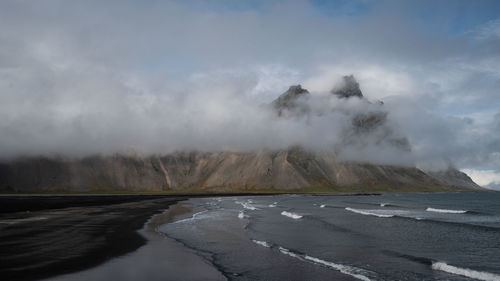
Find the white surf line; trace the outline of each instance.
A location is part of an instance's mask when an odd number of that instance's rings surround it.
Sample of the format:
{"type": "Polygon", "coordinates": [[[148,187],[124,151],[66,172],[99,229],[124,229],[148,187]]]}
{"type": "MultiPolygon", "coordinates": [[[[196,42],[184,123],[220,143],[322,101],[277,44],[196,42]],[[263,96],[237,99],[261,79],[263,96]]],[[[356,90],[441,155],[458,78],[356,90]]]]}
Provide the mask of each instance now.
{"type": "Polygon", "coordinates": [[[463,276],[474,279],[488,281],[499,281],[500,279],[500,275],[495,274],[487,272],[483,272],[470,269],[466,268],[454,267],[456,266],[449,265],[444,262],[433,262],[432,265],[432,269],[442,271],[453,274],[463,276]]]}
{"type": "Polygon", "coordinates": [[[460,214],[465,213],[468,211],[466,210],[457,210],[441,209],[433,208],[429,207],[425,210],[430,212],[445,213],[460,214]]]}
{"type": "Polygon", "coordinates": [[[356,272],[361,271],[361,270],[357,268],[349,266],[338,264],[313,257],[306,255],[304,259],[309,260],[315,263],[323,265],[336,270],[339,271],[344,274],[349,275],[357,279],[365,281],[372,281],[368,277],[358,273],[356,272]]]}
{"type": "MultiPolygon", "coordinates": [[[[335,263],[327,261],[314,257],[297,253],[294,252],[284,247],[278,246],[278,250],[283,254],[287,255],[291,257],[296,258],[302,261],[309,262],[320,265],[328,267],[328,268],[336,270],[342,273],[353,277],[360,280],[367,281],[371,281],[370,278],[361,273],[368,273],[366,270],[359,268],[351,266],[340,264],[335,263]]],[[[273,246],[273,244],[265,241],[251,240],[255,243],[261,246],[268,248],[273,248],[278,245],[273,246]]]]}
{"type": "Polygon", "coordinates": [[[238,214],[238,218],[241,219],[248,218],[248,215],[245,214],[244,211],[240,211],[238,214]]]}
{"type": "Polygon", "coordinates": [[[294,253],[287,249],[280,246],[278,247],[280,248],[278,248],[280,252],[284,254],[295,258],[302,259],[298,254],[294,253]]]}
{"type": "Polygon", "coordinates": [[[278,248],[281,253],[303,261],[308,261],[317,264],[322,265],[327,267],[338,271],[342,273],[353,277],[360,280],[367,281],[371,281],[371,279],[364,275],[359,273],[365,270],[354,267],[330,262],[317,258],[311,256],[298,254],[291,251],[283,247],[279,246],[278,248]]]}
{"type": "Polygon", "coordinates": [[[282,214],[281,215],[289,217],[293,219],[299,219],[303,217],[302,215],[299,215],[295,213],[284,211],[280,213],[282,214]]]}
{"type": "Polygon", "coordinates": [[[235,203],[239,204],[243,206],[243,208],[250,210],[257,210],[259,209],[255,207],[250,204],[250,202],[246,202],[236,201],[235,203]]]}
{"type": "Polygon", "coordinates": [[[271,244],[265,241],[253,240],[251,240],[255,243],[259,245],[267,248],[271,248],[271,244]]]}
{"type": "Polygon", "coordinates": [[[377,216],[375,217],[388,218],[395,216],[393,215],[378,214],[370,212],[367,210],[353,209],[355,208],[346,207],[345,210],[360,214],[364,215],[377,216]]]}
{"type": "Polygon", "coordinates": [[[208,212],[208,210],[204,210],[204,211],[199,212],[192,215],[192,217],[180,220],[173,222],[174,223],[179,223],[188,222],[196,220],[198,216],[206,212],[208,212]]]}

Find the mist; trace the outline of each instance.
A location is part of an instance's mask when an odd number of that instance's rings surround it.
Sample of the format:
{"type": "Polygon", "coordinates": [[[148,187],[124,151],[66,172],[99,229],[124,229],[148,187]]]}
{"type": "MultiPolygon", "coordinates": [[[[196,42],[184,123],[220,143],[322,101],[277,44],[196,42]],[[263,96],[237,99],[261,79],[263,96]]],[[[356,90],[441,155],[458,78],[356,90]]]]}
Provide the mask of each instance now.
{"type": "Polygon", "coordinates": [[[440,17],[429,16],[430,20],[422,21],[412,13],[427,8],[433,3],[424,1],[405,6],[383,1],[356,5],[340,4],[331,15],[310,1],[286,1],[256,2],[256,6],[222,3],[211,8],[196,0],[189,5],[178,1],[151,3],[85,1],[71,4],[64,1],[31,2],[3,1],[0,7],[0,158],[7,159],[23,156],[80,156],[119,153],[164,154],[176,151],[254,151],[262,149],[283,149],[297,144],[315,150],[336,150],[341,159],[385,164],[412,165],[428,169],[442,169],[451,165],[461,168],[500,171],[499,99],[500,73],[497,67],[500,63],[499,14],[488,14],[484,19],[470,22],[459,31],[450,29],[449,22],[441,21],[441,17],[451,20],[460,9],[437,10],[440,17]],[[357,142],[345,144],[345,136],[355,114],[378,110],[388,112],[386,125],[394,135],[408,138],[412,151],[403,152],[378,140],[377,132],[370,133],[357,142]],[[317,114],[299,118],[277,118],[269,104],[290,86],[300,84],[311,92],[312,99],[307,101],[317,114]],[[332,97],[329,93],[343,75],[354,74],[368,102],[355,99],[344,101],[332,97]],[[378,109],[378,99],[385,103],[378,109]]]}

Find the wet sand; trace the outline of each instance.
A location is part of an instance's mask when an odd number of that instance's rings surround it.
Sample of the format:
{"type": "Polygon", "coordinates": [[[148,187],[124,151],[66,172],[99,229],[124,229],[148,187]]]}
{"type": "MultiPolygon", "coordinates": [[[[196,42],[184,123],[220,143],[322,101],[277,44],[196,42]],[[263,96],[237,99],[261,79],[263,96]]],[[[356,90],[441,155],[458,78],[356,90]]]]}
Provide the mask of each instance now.
{"type": "Polygon", "coordinates": [[[94,267],[115,257],[120,256],[135,250],[146,244],[147,239],[136,231],[141,229],[150,217],[166,209],[171,205],[187,197],[165,196],[119,195],[121,196],[0,196],[0,279],[5,280],[36,280],[83,270],[94,267]]]}
{"type": "Polygon", "coordinates": [[[148,240],[147,244],[134,251],[106,262],[96,267],[75,273],[58,276],[54,278],[50,278],[43,281],[79,281],[94,280],[98,281],[117,280],[125,281],[146,280],[150,281],[179,280],[221,281],[228,279],[209,262],[197,252],[186,247],[182,244],[157,232],[156,228],[163,224],[177,220],[181,218],[188,217],[192,214],[192,210],[184,206],[182,201],[162,213],[152,217],[139,232],[148,240]]]}

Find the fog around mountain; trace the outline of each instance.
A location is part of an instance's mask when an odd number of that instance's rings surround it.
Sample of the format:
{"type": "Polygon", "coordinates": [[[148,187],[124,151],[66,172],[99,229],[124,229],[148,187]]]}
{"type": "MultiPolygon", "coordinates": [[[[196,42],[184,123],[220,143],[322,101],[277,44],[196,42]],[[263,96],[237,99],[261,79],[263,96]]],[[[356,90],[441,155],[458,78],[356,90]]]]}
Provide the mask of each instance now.
{"type": "MultiPolygon", "coordinates": [[[[4,1],[0,5],[0,157],[6,160],[20,156],[56,155],[77,156],[121,153],[162,154],[183,150],[214,151],[253,151],[263,149],[282,149],[296,144],[315,150],[337,150],[343,159],[385,164],[412,165],[433,170],[454,166],[460,169],[500,171],[500,118],[498,92],[500,80],[498,47],[500,43],[498,16],[472,4],[466,11],[485,13],[484,18],[472,20],[453,30],[448,23],[464,9],[448,5],[445,13],[439,6],[434,7],[440,17],[430,14],[425,21],[412,13],[433,6],[432,0],[402,5],[383,1],[364,6],[363,2],[336,7],[333,14],[325,13],[326,8],[310,1],[285,1],[257,2],[252,6],[225,3],[209,7],[195,0],[189,6],[180,1],[150,3],[85,1],[74,5],[61,0],[36,3],[4,1]],[[395,135],[407,138],[411,151],[401,151],[378,140],[381,133],[365,134],[358,145],[346,145],[345,136],[356,114],[380,110],[378,100],[383,101],[383,111],[387,113],[387,125],[395,135]],[[299,84],[312,95],[307,104],[316,114],[298,118],[277,118],[269,104],[290,86],[299,84]],[[354,74],[368,103],[360,99],[338,99],[329,92],[342,82],[342,76],[354,74]]],[[[500,180],[496,176],[490,183],[500,180]]]]}

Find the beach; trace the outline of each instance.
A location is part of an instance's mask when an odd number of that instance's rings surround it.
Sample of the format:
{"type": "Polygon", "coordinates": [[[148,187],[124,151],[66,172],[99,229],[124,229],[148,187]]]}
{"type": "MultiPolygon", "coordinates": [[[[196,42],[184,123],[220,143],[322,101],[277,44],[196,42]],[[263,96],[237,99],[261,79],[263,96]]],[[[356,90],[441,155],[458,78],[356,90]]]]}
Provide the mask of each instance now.
{"type": "Polygon", "coordinates": [[[71,273],[94,267],[108,260],[135,250],[146,244],[147,239],[136,231],[141,229],[150,217],[166,209],[173,204],[185,198],[181,197],[146,195],[114,195],[110,196],[0,196],[0,274],[3,280],[38,280],[58,275],[71,273]]]}

